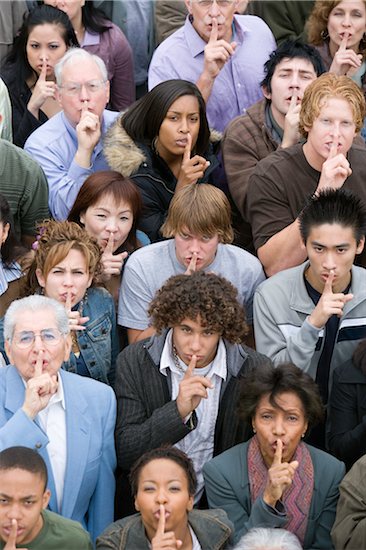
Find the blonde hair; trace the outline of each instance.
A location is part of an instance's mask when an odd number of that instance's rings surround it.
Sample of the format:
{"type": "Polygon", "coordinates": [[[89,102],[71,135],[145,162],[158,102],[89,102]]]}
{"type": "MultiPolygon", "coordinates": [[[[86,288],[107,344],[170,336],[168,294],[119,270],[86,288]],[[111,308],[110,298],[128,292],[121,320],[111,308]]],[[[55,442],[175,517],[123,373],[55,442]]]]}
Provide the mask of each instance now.
{"type": "Polygon", "coordinates": [[[319,116],[320,112],[326,101],[330,98],[337,98],[347,101],[352,111],[353,118],[356,128],[356,132],[360,131],[362,127],[366,111],[364,95],[356,83],[346,76],[339,76],[329,73],[325,73],[319,77],[306,88],[301,104],[299,127],[301,134],[307,138],[308,131],[304,128],[312,128],[315,119],[319,116]]]}
{"type": "Polygon", "coordinates": [[[234,236],[231,224],[231,209],[229,201],[223,192],[219,189],[209,184],[192,184],[184,187],[180,191],[176,192],[170,204],[167,218],[161,229],[162,235],[166,238],[172,238],[184,230],[200,235],[214,236],[216,233],[223,244],[232,243],[234,236]]]}

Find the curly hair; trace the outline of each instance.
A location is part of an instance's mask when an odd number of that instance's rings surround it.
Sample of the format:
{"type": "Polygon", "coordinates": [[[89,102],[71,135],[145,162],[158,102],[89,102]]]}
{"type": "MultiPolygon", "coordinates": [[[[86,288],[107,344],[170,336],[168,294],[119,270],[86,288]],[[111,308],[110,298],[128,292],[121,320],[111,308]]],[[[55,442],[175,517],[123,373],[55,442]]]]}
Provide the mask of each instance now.
{"type": "Polygon", "coordinates": [[[269,394],[269,401],[273,407],[281,409],[277,402],[277,398],[283,393],[288,392],[296,394],[300,400],[304,410],[304,414],[308,422],[308,429],[320,422],[324,416],[324,408],[317,384],[310,376],[292,363],[285,363],[275,366],[273,364],[263,363],[251,371],[240,380],[241,387],[238,409],[238,413],[240,418],[245,421],[249,421],[254,418],[260,399],[264,396],[269,394]]]}
{"type": "Polygon", "coordinates": [[[27,274],[27,279],[25,287],[25,295],[33,294],[39,290],[39,285],[36,274],[36,270],[39,269],[45,278],[52,268],[60,262],[63,261],[72,249],[80,251],[85,259],[89,274],[93,275],[93,279],[92,284],[97,282],[102,271],[101,258],[102,252],[96,240],[77,224],[73,222],[64,221],[44,220],[38,227],[39,234],[34,259],[27,274]]]}
{"type": "Polygon", "coordinates": [[[172,328],[178,325],[185,319],[195,320],[200,317],[200,325],[219,334],[231,343],[239,343],[243,341],[248,332],[244,309],[237,299],[237,289],[228,281],[224,278],[212,273],[206,273],[201,270],[188,275],[177,275],[169,278],[165,284],[157,292],[148,309],[148,313],[152,320],[152,324],[158,333],[167,328],[172,328]]]}
{"type": "MultiPolygon", "coordinates": [[[[324,42],[325,38],[328,33],[328,22],[329,16],[332,11],[343,0],[316,0],[312,11],[310,14],[306,24],[306,30],[309,44],[316,46],[321,46],[324,42]]],[[[359,51],[365,58],[366,54],[366,42],[361,39],[359,51]]],[[[366,4],[366,0],[362,1],[366,4]]]]}
{"type": "Polygon", "coordinates": [[[131,487],[132,496],[136,497],[138,490],[140,474],[143,468],[148,464],[154,460],[158,460],[163,459],[170,460],[182,468],[187,478],[188,490],[190,497],[195,494],[197,486],[197,480],[192,460],[182,451],[175,447],[168,445],[164,445],[160,447],[146,452],[136,461],[132,467],[129,475],[129,479],[131,487]]]}
{"type": "Polygon", "coordinates": [[[306,138],[308,134],[307,128],[312,128],[314,121],[319,115],[322,108],[330,97],[345,100],[349,105],[351,109],[356,132],[360,131],[362,127],[366,112],[365,100],[364,95],[360,88],[347,76],[339,76],[329,73],[325,73],[319,77],[306,88],[301,104],[299,127],[301,134],[306,138]]]}

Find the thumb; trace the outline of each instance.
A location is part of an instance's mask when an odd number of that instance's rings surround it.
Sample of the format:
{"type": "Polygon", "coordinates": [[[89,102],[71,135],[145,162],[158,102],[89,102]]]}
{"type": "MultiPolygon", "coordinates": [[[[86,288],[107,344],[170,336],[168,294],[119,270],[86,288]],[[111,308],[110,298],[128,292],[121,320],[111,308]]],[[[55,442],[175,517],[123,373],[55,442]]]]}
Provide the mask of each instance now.
{"type": "Polygon", "coordinates": [[[209,42],[210,43],[216,42],[218,38],[218,25],[217,18],[212,18],[212,27],[210,35],[209,42]]]}

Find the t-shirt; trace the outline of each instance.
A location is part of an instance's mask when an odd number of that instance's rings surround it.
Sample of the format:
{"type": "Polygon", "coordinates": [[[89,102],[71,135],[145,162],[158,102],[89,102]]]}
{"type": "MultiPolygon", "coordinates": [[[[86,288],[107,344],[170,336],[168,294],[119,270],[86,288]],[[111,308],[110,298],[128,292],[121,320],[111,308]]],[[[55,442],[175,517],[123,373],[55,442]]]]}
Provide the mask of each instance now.
{"type": "MultiPolygon", "coordinates": [[[[186,267],[179,263],[176,256],[174,238],[150,245],[135,251],[127,261],[125,266],[120,290],[118,310],[118,324],[128,328],[143,330],[148,327],[149,323],[147,312],[149,304],[156,292],[171,276],[185,273],[186,267]]],[[[238,300],[245,306],[248,324],[252,323],[253,298],[256,287],[265,279],[262,267],[258,259],[248,252],[238,247],[227,244],[219,244],[216,255],[212,263],[203,270],[212,272],[229,280],[238,290],[238,300]]]]}
{"type": "MultiPolygon", "coordinates": [[[[37,537],[32,541],[25,544],[17,544],[15,548],[26,548],[29,550],[92,550],[93,548],[89,535],[78,522],[66,518],[47,510],[43,510],[42,513],[44,523],[43,527],[37,537]]],[[[5,543],[0,540],[0,550],[5,547],[5,543]]]]}

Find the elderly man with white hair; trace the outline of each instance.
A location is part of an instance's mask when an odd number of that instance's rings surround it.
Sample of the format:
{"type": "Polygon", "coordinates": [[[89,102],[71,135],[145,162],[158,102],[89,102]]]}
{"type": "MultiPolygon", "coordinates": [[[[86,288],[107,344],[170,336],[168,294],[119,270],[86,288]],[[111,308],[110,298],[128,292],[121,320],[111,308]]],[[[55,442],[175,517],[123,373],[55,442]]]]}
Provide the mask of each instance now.
{"type": "Polygon", "coordinates": [[[114,472],[116,461],[114,441],[114,431],[116,415],[116,401],[113,390],[105,384],[62,370],[62,362],[68,359],[71,347],[71,341],[67,312],[61,303],[43,296],[35,295],[13,302],[8,309],[4,321],[5,348],[11,364],[0,369],[0,451],[9,447],[22,445],[37,450],[46,462],[48,473],[48,487],[52,493],[48,508],[52,511],[79,522],[86,528],[94,540],[113,520],[113,514],[115,483],[114,472]]]}
{"type": "Polygon", "coordinates": [[[105,109],[109,99],[109,84],[105,64],[99,57],[79,48],[73,48],[67,52],[55,67],[58,100],[63,110],[54,116],[30,135],[24,148],[42,167],[47,177],[49,188],[49,207],[53,217],[59,220],[66,219],[80,188],[87,177],[96,171],[109,169],[103,154],[101,139],[110,125],[119,114],[105,109]]]}

